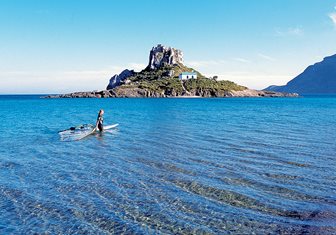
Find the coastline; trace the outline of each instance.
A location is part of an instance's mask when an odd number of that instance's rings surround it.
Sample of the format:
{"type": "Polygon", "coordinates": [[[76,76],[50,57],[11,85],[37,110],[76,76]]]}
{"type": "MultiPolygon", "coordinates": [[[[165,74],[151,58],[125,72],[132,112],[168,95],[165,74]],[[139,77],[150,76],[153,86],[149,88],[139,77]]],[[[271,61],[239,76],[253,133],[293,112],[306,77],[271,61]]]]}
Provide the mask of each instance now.
{"type": "Polygon", "coordinates": [[[286,97],[295,98],[300,96],[296,93],[286,93],[270,91],[263,91],[248,89],[237,91],[212,90],[210,89],[200,91],[185,91],[180,93],[176,92],[171,92],[170,94],[166,94],[162,92],[158,92],[145,89],[136,88],[130,89],[125,89],[116,88],[109,90],[96,91],[84,92],[76,92],[64,94],[54,95],[47,95],[40,98],[218,98],[253,97],[260,97],[258,98],[268,97],[277,98],[286,97]]]}

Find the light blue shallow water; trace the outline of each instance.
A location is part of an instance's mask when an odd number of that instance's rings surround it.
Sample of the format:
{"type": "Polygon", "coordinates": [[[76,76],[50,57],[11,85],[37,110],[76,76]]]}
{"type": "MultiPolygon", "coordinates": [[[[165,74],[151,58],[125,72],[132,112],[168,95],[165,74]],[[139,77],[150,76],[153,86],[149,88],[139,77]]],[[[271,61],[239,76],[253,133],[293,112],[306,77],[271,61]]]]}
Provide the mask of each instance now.
{"type": "Polygon", "coordinates": [[[175,234],[196,233],[221,234],[225,233],[246,234],[285,233],[336,234],[336,96],[283,99],[254,98],[216,99],[42,99],[32,96],[0,96],[0,207],[0,234],[30,234],[34,233],[69,234],[107,234],[111,233],[140,234],[175,234]],[[111,133],[92,136],[77,142],[61,142],[56,132],[78,124],[95,122],[97,111],[105,108],[105,124],[120,123],[119,128],[111,133]]]}

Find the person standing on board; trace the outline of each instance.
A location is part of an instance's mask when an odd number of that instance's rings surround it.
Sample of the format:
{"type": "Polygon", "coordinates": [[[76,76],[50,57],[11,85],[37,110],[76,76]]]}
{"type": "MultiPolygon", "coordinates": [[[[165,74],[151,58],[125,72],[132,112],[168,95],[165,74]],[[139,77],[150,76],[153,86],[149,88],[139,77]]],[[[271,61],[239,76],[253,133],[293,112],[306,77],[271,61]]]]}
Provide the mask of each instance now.
{"type": "Polygon", "coordinates": [[[101,109],[98,114],[96,125],[95,129],[99,129],[100,132],[104,131],[103,130],[103,117],[104,111],[105,110],[101,109]]]}

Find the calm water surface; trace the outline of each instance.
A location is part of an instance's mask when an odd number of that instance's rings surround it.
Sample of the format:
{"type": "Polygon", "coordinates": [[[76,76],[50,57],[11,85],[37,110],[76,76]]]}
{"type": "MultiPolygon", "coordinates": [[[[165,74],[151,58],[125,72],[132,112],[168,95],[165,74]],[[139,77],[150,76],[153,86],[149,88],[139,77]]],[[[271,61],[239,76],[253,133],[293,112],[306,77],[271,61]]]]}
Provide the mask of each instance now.
{"type": "Polygon", "coordinates": [[[0,224],[0,234],[39,234],[43,233],[58,234],[109,234],[113,233],[138,234],[275,234],[280,233],[303,234],[336,234],[336,96],[283,99],[255,98],[213,99],[40,99],[36,96],[0,96],[0,224]],[[61,142],[57,132],[72,126],[84,123],[94,123],[98,110],[105,109],[105,124],[120,123],[119,128],[110,133],[98,134],[76,142],[61,142]]]}

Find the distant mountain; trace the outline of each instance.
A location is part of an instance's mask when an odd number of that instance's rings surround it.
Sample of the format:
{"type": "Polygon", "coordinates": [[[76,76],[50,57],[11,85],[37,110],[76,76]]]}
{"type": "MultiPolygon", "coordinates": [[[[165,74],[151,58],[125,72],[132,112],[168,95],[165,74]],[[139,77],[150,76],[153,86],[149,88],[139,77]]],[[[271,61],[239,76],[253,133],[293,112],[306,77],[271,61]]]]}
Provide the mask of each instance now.
{"type": "Polygon", "coordinates": [[[299,75],[285,85],[283,86],[276,86],[272,85],[263,90],[271,91],[284,92],[293,92],[301,94],[318,93],[322,94],[329,93],[336,93],[336,54],[325,58],[320,62],[310,66],[304,70],[304,72],[299,75]]]}

